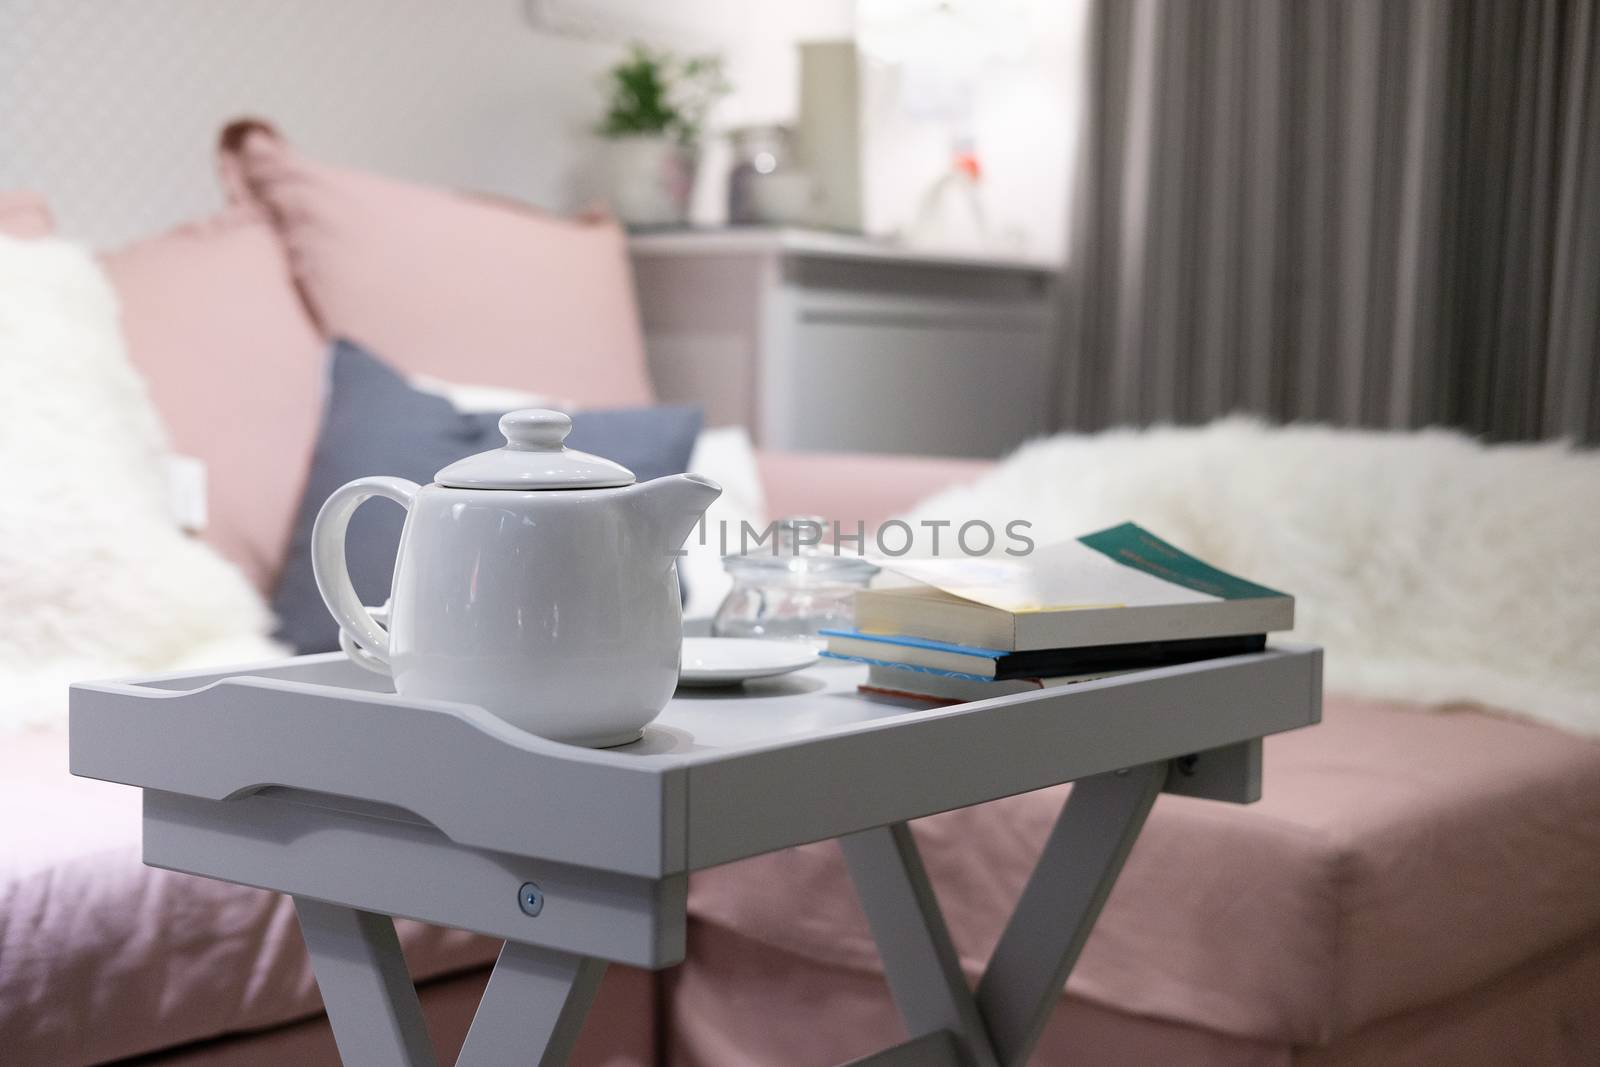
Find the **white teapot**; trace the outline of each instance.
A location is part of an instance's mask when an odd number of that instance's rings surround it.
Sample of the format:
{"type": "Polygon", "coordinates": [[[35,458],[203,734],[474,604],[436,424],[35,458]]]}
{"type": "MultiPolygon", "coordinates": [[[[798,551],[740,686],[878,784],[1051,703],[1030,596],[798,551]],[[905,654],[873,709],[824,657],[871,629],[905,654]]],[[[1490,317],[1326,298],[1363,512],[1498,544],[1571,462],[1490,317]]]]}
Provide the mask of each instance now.
{"type": "Polygon", "coordinates": [[[449,464],[428,487],[395,477],[363,477],[340,488],[321,506],[312,537],[316,582],[333,617],[372,663],[388,668],[400,695],[475,704],[532,733],[581,746],[604,747],[632,742],[665,705],[677,684],[682,638],[681,604],[675,562],[684,540],[722,489],[709,480],[688,473],[637,484],[633,473],[609,460],[563,447],[572,420],[557,411],[519,410],[499,421],[507,446],[449,464]],[[396,560],[387,630],[360,603],[348,576],[343,543],[350,518],[360,504],[376,495],[395,500],[408,510],[396,560]]]}

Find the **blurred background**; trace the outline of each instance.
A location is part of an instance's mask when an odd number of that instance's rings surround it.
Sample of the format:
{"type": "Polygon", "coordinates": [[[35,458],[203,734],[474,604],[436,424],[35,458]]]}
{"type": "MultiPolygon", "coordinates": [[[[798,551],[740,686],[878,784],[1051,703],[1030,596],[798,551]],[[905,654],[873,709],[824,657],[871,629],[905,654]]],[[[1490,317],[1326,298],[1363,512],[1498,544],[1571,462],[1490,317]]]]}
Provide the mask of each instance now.
{"type": "MultiPolygon", "coordinates": [[[[1600,478],[1600,0],[0,0],[0,465],[14,481],[0,507],[0,1061],[30,1067],[333,1067],[340,1062],[288,899],[144,865],[139,790],[69,774],[68,683],[210,669],[353,678],[315,576],[314,522],[337,487],[377,474],[424,483],[461,458],[500,446],[503,414],[537,406],[571,414],[571,444],[650,478],[693,471],[723,486],[677,566],[685,617],[694,632],[808,641],[851,620],[885,526],[937,533],[1020,524],[1041,547],[1131,521],[1217,567],[1294,595],[1294,640],[1322,647],[1323,722],[1232,753],[1266,774],[1263,800],[1247,807],[1161,796],[1031,1062],[1065,1066],[1600,1064],[1600,478]],[[774,532],[764,551],[739,547],[742,530],[774,532]]],[[[836,848],[819,842],[695,874],[674,923],[691,930],[684,964],[662,973],[612,965],[573,1062],[585,1067],[850,1063],[905,1036],[836,848]]],[[[969,977],[994,946],[1061,802],[1049,789],[916,823],[969,977]]],[[[444,1063],[462,1045],[498,941],[404,922],[397,930],[444,1063]]],[[[362,604],[390,599],[402,509],[380,505],[352,519],[345,555],[362,604]]],[[[742,701],[693,708],[670,728],[695,744],[696,722],[750,714],[737,731],[776,729],[742,701]]],[[[1201,680],[1170,721],[1223,711],[1228,691],[1201,680]]],[[[458,772],[443,750],[404,754],[405,775],[458,772]]],[[[570,813],[560,783],[531,782],[523,805],[570,813]]],[[[844,722],[862,708],[831,688],[816,722],[844,722]]],[[[600,600],[632,611],[623,583],[606,570],[600,600]]],[[[564,661],[606,671],[610,658],[582,646],[564,661]]],[[[474,607],[460,627],[487,635],[496,617],[474,607]]],[[[210,754],[174,736],[173,765],[210,754]]],[[[530,606],[548,571],[526,565],[530,606]]]]}
{"type": "Polygon", "coordinates": [[[1593,10],[1585,3],[1412,0],[1380,2],[996,0],[832,0],[803,4],[725,0],[522,0],[289,2],[8,3],[0,6],[0,187],[44,188],[63,233],[110,247],[214,209],[220,197],[210,157],[217,127],[239,113],[263,116],[321,159],[569,211],[605,205],[642,236],[633,249],[651,362],[662,397],[702,402],[716,421],[745,421],[767,444],[992,455],[1047,429],[1207,419],[1232,411],[1369,426],[1451,425],[1499,440],[1600,433],[1596,360],[1600,250],[1593,10]],[[795,230],[778,258],[856,273],[798,287],[869,300],[845,323],[837,307],[797,323],[784,339],[752,336],[705,309],[727,241],[763,228],[795,230]],[[829,383],[864,345],[886,353],[850,411],[825,412],[829,383]],[[891,384],[927,378],[933,366],[944,382],[880,428],[856,426],[891,384]],[[820,346],[830,351],[783,399],[761,394],[759,367],[820,346]],[[998,372],[1002,382],[981,431],[929,434],[998,372]],[[663,95],[664,111],[630,96],[629,64],[663,95]],[[969,333],[962,345],[920,327],[952,318],[969,333]],[[821,248],[823,237],[865,242],[821,248]]]}

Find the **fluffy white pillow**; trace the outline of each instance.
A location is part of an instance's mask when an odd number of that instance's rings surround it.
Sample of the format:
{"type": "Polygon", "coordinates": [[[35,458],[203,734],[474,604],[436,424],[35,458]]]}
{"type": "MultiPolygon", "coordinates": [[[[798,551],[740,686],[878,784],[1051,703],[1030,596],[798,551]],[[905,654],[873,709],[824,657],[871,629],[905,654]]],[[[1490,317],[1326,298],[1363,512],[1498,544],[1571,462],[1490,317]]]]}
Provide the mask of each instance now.
{"type": "Polygon", "coordinates": [[[952,488],[918,505],[909,520],[987,521],[998,530],[1013,519],[1029,520],[1040,545],[1131,519],[1217,566],[1296,595],[1296,638],[1326,646],[1326,681],[1332,691],[1435,705],[1474,702],[1600,738],[1600,662],[1593,645],[1600,628],[1600,452],[1557,444],[1487,446],[1447,431],[1379,432],[1300,426],[1273,428],[1251,420],[1229,419],[1208,426],[1057,436],[1028,444],[973,484],[952,488]]]}
{"type": "Polygon", "coordinates": [[[58,238],[22,241],[0,236],[0,465],[10,481],[0,505],[0,728],[64,722],[70,681],[161,670],[206,662],[265,658],[279,651],[265,636],[271,629],[269,612],[241,572],[180,530],[170,510],[166,437],[142,381],[126,358],[113,291],[90,253],[58,238]]]}

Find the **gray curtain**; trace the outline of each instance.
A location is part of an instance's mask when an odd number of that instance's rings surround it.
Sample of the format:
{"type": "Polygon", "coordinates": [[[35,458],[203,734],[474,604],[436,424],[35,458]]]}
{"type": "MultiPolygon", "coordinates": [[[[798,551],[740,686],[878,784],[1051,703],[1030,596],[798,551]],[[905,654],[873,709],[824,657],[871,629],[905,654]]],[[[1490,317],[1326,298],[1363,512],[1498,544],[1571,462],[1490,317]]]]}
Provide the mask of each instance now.
{"type": "Polygon", "coordinates": [[[1241,410],[1276,418],[1386,427],[1450,425],[1493,439],[1600,438],[1600,0],[1099,0],[1089,23],[1090,91],[1072,221],[1063,328],[1062,422],[1075,428],[1158,421],[1194,422],[1241,410]]]}

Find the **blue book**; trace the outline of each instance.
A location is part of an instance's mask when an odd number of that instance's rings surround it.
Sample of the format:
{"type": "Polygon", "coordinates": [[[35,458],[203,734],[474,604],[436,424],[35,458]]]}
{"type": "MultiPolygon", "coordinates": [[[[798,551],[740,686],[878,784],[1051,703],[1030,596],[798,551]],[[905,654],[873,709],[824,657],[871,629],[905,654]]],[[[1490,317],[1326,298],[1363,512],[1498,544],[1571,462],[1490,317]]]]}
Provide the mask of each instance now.
{"type": "Polygon", "coordinates": [[[860,655],[847,654],[826,649],[818,654],[827,658],[857,662],[876,667],[894,668],[900,670],[935,676],[979,682],[987,682],[995,680],[992,676],[988,676],[949,670],[860,655]]]}

